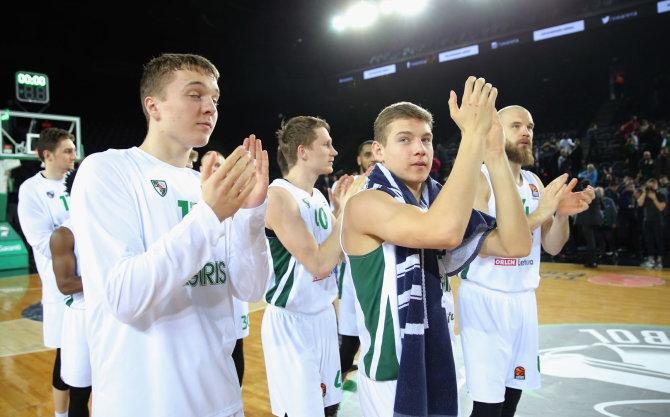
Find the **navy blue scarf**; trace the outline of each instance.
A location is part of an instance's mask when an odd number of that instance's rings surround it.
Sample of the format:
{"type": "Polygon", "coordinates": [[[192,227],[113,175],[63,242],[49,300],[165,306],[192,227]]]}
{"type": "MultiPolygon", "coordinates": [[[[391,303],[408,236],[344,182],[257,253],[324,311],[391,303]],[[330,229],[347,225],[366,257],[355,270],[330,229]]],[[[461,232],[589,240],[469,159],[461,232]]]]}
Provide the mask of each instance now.
{"type": "MultiPolygon", "coordinates": [[[[399,367],[394,408],[394,417],[419,417],[458,416],[458,399],[455,369],[446,313],[441,301],[448,277],[457,273],[470,263],[477,255],[485,237],[495,226],[495,218],[473,210],[462,245],[449,251],[429,249],[419,249],[396,246],[396,264],[398,311],[402,349],[399,367]]],[[[430,207],[441,189],[441,185],[429,177],[424,184],[420,204],[406,185],[382,165],[378,163],[368,177],[366,188],[384,191],[400,202],[421,207],[430,207]]]]}

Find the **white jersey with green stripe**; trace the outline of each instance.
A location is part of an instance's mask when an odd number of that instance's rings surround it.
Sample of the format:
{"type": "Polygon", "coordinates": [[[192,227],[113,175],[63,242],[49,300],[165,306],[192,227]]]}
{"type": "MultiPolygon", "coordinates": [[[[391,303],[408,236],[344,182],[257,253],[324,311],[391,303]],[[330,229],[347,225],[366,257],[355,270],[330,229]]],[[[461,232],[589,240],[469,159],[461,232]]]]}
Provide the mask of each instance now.
{"type": "MultiPolygon", "coordinates": [[[[281,242],[269,229],[267,234],[272,260],[273,269],[265,296],[266,302],[275,306],[284,308],[293,312],[307,314],[316,314],[328,308],[332,308],[332,304],[337,297],[338,289],[334,270],[325,279],[319,279],[312,275],[295,257],[291,255],[281,242]]],[[[305,191],[293,185],[285,179],[275,179],[269,187],[280,187],[286,190],[293,196],[299,209],[301,217],[314,237],[318,245],[322,244],[332,232],[332,214],[328,202],[321,192],[314,187],[311,195],[305,191]]]]}
{"type": "Polygon", "coordinates": [[[31,245],[36,267],[42,283],[42,301],[46,303],[62,302],[66,298],[58,289],[52,267],[51,253],[49,244],[51,235],[54,230],[61,226],[64,221],[70,217],[69,208],[69,195],[66,191],[64,181],[47,179],[41,171],[24,181],[19,188],[17,212],[22,231],[27,241],[31,245]]]}
{"type": "MultiPolygon", "coordinates": [[[[83,290],[75,293],[68,295],[66,299],[66,306],[73,309],[81,310],[85,310],[85,300],[83,290]]],[[[74,245],[74,250],[76,262],[76,272],[78,276],[82,276],[81,275],[78,258],[80,257],[78,255],[77,244],[75,240],[74,245]]],[[[68,218],[61,226],[69,229],[74,235],[73,228],[71,223],[71,219],[68,218]]]]}
{"type": "Polygon", "coordinates": [[[368,254],[357,256],[345,254],[348,266],[344,274],[350,274],[353,282],[358,333],[360,340],[359,372],[363,372],[368,378],[377,381],[397,380],[401,353],[401,341],[399,332],[398,311],[398,300],[396,284],[396,246],[384,241],[380,246],[368,254]]]}
{"type": "MultiPolygon", "coordinates": [[[[458,275],[462,278],[490,289],[506,292],[517,292],[530,290],[538,287],[540,279],[539,273],[541,249],[541,227],[537,227],[532,233],[532,246],[531,253],[525,258],[504,258],[492,256],[484,258],[478,257],[458,275]]],[[[540,194],[538,181],[530,171],[521,170],[522,185],[517,186],[520,195],[527,215],[534,212],[538,206],[540,194]]],[[[491,190],[491,196],[488,203],[488,211],[491,216],[496,216],[495,196],[491,184],[489,173],[485,165],[482,165],[482,171],[485,175],[491,190]]]]}

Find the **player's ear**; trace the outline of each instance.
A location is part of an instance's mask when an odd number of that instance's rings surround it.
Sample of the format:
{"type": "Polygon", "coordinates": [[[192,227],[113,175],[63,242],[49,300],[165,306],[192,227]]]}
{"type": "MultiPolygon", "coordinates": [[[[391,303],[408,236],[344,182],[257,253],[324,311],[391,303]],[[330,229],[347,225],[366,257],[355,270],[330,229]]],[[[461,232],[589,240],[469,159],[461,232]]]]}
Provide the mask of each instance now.
{"type": "Polygon", "coordinates": [[[144,100],[144,106],[151,119],[160,120],[160,112],[158,108],[158,99],[151,96],[147,96],[144,100]]]}
{"type": "Polygon", "coordinates": [[[374,160],[378,162],[384,162],[384,146],[376,140],[372,142],[371,148],[374,156],[374,160]]]}
{"type": "Polygon", "coordinates": [[[301,144],[300,146],[299,144],[296,151],[298,159],[300,159],[305,160],[307,155],[306,148],[305,146],[301,144]]]}

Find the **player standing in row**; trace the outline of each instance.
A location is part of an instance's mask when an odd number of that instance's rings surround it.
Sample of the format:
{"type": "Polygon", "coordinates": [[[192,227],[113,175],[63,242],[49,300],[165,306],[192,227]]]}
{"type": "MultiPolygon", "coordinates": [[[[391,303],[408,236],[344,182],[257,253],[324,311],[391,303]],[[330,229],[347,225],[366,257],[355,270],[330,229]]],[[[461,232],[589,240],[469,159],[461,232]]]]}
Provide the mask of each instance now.
{"type": "MultiPolygon", "coordinates": [[[[91,391],[91,374],[90,357],[86,332],[85,301],[79,268],[77,251],[71,224],[71,219],[67,218],[63,225],[54,231],[50,239],[50,249],[52,256],[53,270],[59,291],[67,296],[64,311],[61,338],[61,368],[60,372],[62,380],[70,386],[70,407],[68,411],[68,417],[89,417],[88,404],[91,391]],[[72,404],[79,404],[79,407],[73,408],[72,404]]],[[[67,173],[65,181],[65,190],[70,196],[77,169],[67,173]]]]}
{"type": "Polygon", "coordinates": [[[372,148],[378,163],[370,174],[365,190],[352,197],[345,208],[342,231],[342,243],[352,275],[356,298],[356,309],[361,346],[358,377],[358,392],[364,416],[425,416],[429,415],[456,416],[458,412],[457,381],[443,295],[448,285],[448,276],[460,270],[480,252],[519,256],[529,253],[531,241],[520,199],[510,192],[515,186],[503,149],[502,131],[495,110],[496,89],[482,79],[471,77],[466,81],[461,108],[457,107],[457,95],[451,91],[449,102],[451,116],[462,132],[462,138],[452,171],[444,187],[429,177],[433,154],[432,115],[423,108],[408,102],[397,103],[382,110],[374,123],[375,139],[372,148]],[[509,196],[501,200],[500,221],[495,229],[495,220],[473,209],[478,173],[483,160],[496,173],[494,186],[509,196]]]}
{"type": "MultiPolygon", "coordinates": [[[[474,402],[471,417],[510,417],[514,414],[523,389],[532,390],[540,387],[537,304],[535,294],[540,278],[539,274],[541,247],[550,254],[557,255],[569,237],[569,216],[586,210],[594,195],[592,187],[581,193],[573,193],[577,178],[566,184],[567,174],[559,176],[545,188],[536,175],[520,168],[534,163],[532,144],[534,123],[530,112],[519,106],[510,106],[500,110],[499,114],[505,135],[505,153],[511,167],[517,194],[521,196],[533,242],[530,254],[524,258],[510,257],[478,257],[461,274],[462,281],[458,293],[458,320],[465,363],[467,388],[474,402]]],[[[479,182],[475,205],[477,209],[499,218],[501,193],[495,189],[495,173],[485,164],[477,177],[479,182]]]]}
{"type": "MultiPolygon", "coordinates": [[[[278,416],[332,416],[336,414],[341,398],[341,382],[336,318],[333,303],[338,295],[334,270],[340,258],[339,232],[341,216],[333,217],[327,199],[314,186],[319,176],[330,174],[337,151],[333,147],[327,122],[317,117],[296,116],[283,123],[277,134],[279,146],[277,159],[284,177],[273,181],[268,191],[268,207],[266,221],[266,233],[269,242],[274,270],[265,297],[268,304],[263,317],[261,333],[272,412],[278,416]]],[[[352,178],[345,174],[340,180],[340,187],[332,196],[337,212],[351,193],[352,178]]],[[[363,177],[357,184],[362,187],[363,177]]]]}
{"type": "MultiPolygon", "coordinates": [[[[63,224],[69,217],[69,194],[65,191],[64,182],[65,174],[74,168],[76,157],[75,138],[70,132],[57,128],[48,128],[41,132],[37,146],[37,156],[44,165],[44,169],[22,183],[19,189],[18,215],[22,231],[32,249],[36,267],[42,283],[43,333],[45,347],[57,348],[52,380],[54,405],[56,416],[68,414],[69,386],[60,378],[60,354],[62,322],[65,305],[65,296],[58,289],[52,266],[51,255],[49,244],[52,232],[63,224]]],[[[71,404],[76,409],[81,408],[82,404],[71,404]]]]}
{"type": "Polygon", "coordinates": [[[90,155],[81,165],[73,188],[72,215],[85,295],[94,392],[92,414],[98,417],[125,415],[162,416],[243,416],[243,407],[240,387],[231,356],[236,340],[232,297],[256,301],[262,296],[269,271],[267,245],[263,231],[268,180],[268,156],[253,134],[237,147],[216,172],[212,172],[212,161],[205,165],[202,175],[185,167],[192,148],[206,146],[218,119],[217,104],[219,100],[218,71],[211,62],[201,56],[188,54],[163,54],[146,64],[140,84],[140,96],[148,126],[147,136],[139,147],[90,155]]]}

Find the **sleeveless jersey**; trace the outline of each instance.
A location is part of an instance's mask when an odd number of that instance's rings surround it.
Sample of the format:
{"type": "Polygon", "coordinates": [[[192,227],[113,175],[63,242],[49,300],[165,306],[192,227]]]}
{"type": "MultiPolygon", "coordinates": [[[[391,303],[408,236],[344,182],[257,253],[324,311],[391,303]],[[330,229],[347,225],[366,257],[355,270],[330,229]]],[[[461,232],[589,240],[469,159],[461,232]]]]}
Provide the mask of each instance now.
{"type": "Polygon", "coordinates": [[[360,341],[359,372],[363,372],[368,378],[377,381],[396,380],[398,376],[399,362],[401,355],[401,345],[400,334],[394,329],[399,329],[398,314],[398,300],[396,284],[396,246],[384,241],[381,245],[368,254],[356,256],[345,254],[348,267],[344,273],[350,275],[353,282],[358,333],[360,341]]]}
{"type": "MultiPolygon", "coordinates": [[[[315,314],[331,307],[338,294],[336,278],[334,271],[324,279],[319,279],[313,276],[296,258],[292,256],[271,230],[266,230],[271,254],[273,270],[268,285],[265,297],[266,302],[275,306],[284,308],[293,312],[308,314],[315,314]]],[[[321,245],[332,232],[332,213],[327,200],[316,188],[312,190],[312,195],[293,185],[284,179],[275,179],[269,187],[280,187],[288,191],[293,196],[299,209],[301,217],[314,237],[318,245],[321,245]]]]}
{"type": "MultiPolygon", "coordinates": [[[[478,257],[465,269],[460,274],[461,278],[491,289],[506,292],[518,292],[538,288],[540,277],[539,273],[541,249],[541,225],[532,231],[532,246],[531,253],[526,258],[504,258],[492,256],[484,258],[478,257]]],[[[521,170],[522,185],[517,187],[527,215],[537,210],[540,195],[539,186],[535,177],[530,171],[521,170]]],[[[482,165],[482,171],[485,175],[492,193],[488,202],[488,209],[491,216],[496,216],[495,196],[492,189],[489,173],[485,165],[482,165]]]]}
{"type": "Polygon", "coordinates": [[[64,180],[52,180],[44,177],[41,171],[22,183],[19,189],[18,216],[23,233],[32,249],[37,270],[42,282],[42,302],[47,303],[63,302],[65,297],[58,289],[52,267],[51,254],[49,244],[51,235],[54,230],[61,226],[64,221],[69,218],[69,196],[65,189],[64,180]]]}

